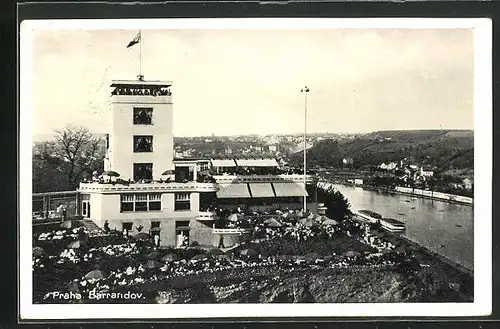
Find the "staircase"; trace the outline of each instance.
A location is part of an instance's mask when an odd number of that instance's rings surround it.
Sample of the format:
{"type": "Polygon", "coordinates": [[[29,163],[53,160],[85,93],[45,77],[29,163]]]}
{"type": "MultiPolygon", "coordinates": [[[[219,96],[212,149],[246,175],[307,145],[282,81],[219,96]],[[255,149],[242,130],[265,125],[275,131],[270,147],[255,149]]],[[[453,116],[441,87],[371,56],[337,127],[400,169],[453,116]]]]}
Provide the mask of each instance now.
{"type": "Polygon", "coordinates": [[[92,220],[86,219],[82,219],[84,220],[80,220],[80,221],[89,233],[89,236],[94,236],[101,235],[104,233],[103,229],[102,229],[95,224],[92,220]]]}

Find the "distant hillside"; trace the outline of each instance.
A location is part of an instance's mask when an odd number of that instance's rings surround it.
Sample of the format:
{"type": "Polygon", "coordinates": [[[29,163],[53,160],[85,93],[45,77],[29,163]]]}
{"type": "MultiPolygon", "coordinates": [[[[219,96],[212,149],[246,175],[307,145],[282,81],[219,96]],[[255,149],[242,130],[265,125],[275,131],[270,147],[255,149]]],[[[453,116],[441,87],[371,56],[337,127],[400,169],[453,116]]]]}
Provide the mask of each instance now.
{"type": "MultiPolygon", "coordinates": [[[[379,131],[363,135],[351,140],[323,140],[317,143],[307,151],[308,157],[308,166],[326,166],[341,167],[343,158],[353,158],[355,168],[360,168],[368,166],[379,165],[384,162],[398,161],[406,157],[418,164],[424,164],[434,166],[439,170],[444,171],[451,169],[473,169],[474,149],[473,131],[465,130],[411,130],[407,131],[379,131]]],[[[293,155],[291,160],[292,164],[301,164],[303,154],[300,152],[293,155]]]]}
{"type": "Polygon", "coordinates": [[[417,142],[423,142],[434,139],[451,138],[455,137],[458,138],[473,138],[474,134],[473,130],[395,130],[393,131],[379,131],[370,133],[360,136],[360,138],[365,139],[382,139],[387,138],[396,139],[400,141],[417,142]]]}

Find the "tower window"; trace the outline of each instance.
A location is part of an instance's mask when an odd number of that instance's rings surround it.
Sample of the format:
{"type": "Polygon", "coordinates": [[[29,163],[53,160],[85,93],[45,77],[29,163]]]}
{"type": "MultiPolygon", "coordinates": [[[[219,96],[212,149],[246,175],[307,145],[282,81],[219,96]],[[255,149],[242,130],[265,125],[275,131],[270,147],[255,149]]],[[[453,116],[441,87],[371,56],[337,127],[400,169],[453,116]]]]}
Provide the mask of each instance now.
{"type": "Polygon", "coordinates": [[[134,136],[133,141],[134,152],[152,152],[153,150],[153,136],[134,136]]]}
{"type": "Polygon", "coordinates": [[[152,180],[152,170],[153,164],[151,163],[135,163],[134,166],[134,181],[147,180],[152,180]]]}
{"type": "Polygon", "coordinates": [[[133,121],[135,125],[151,125],[152,123],[152,119],[153,109],[151,108],[134,108],[134,112],[133,121]]]}

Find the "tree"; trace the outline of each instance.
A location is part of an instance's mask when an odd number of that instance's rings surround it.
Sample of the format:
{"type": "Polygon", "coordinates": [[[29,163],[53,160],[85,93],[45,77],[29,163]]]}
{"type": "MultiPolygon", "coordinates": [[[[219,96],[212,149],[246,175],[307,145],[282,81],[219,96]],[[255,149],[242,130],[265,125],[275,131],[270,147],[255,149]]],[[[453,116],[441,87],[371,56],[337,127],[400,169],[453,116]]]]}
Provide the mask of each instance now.
{"type": "Polygon", "coordinates": [[[64,176],[67,183],[68,188],[72,190],[77,188],[84,174],[89,174],[95,170],[102,171],[102,160],[104,156],[103,148],[101,144],[101,140],[92,134],[87,128],[69,125],[61,130],[57,130],[53,142],[50,144],[52,157],[58,162],[56,166],[58,172],[64,176]]]}
{"type": "Polygon", "coordinates": [[[58,172],[57,168],[61,161],[52,153],[53,146],[53,142],[45,141],[35,143],[33,147],[32,164],[32,173],[33,193],[68,190],[67,182],[65,178],[58,172]]]}
{"type": "Polygon", "coordinates": [[[332,187],[325,189],[318,187],[318,202],[324,203],[327,208],[326,212],[326,216],[336,220],[341,221],[350,217],[351,213],[350,209],[350,205],[348,201],[342,193],[332,187]]]}

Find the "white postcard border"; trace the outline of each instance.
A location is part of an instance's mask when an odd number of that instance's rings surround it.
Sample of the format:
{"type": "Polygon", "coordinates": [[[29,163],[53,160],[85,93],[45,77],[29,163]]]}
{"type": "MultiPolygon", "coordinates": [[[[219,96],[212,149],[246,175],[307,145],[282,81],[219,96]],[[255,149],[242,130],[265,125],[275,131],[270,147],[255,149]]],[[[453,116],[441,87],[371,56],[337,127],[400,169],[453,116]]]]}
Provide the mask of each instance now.
{"type": "Polygon", "coordinates": [[[144,318],[215,318],[238,317],[325,317],[370,316],[374,317],[389,316],[473,316],[490,315],[492,307],[492,228],[491,224],[492,157],[492,24],[490,19],[426,18],[348,18],[344,19],[316,18],[299,19],[285,18],[249,18],[245,19],[175,19],[121,20],[51,20],[25,21],[21,23],[20,54],[20,181],[19,243],[20,319],[25,320],[48,319],[98,319],[121,318],[125,319],[144,318]],[[146,29],[297,29],[364,28],[474,28],[474,147],[475,201],[474,222],[474,303],[421,303],[305,304],[246,304],[132,305],[117,304],[105,305],[72,304],[34,305],[32,299],[31,236],[32,150],[30,88],[30,76],[32,60],[30,31],[41,29],[125,29],[130,30],[146,29]]]}

